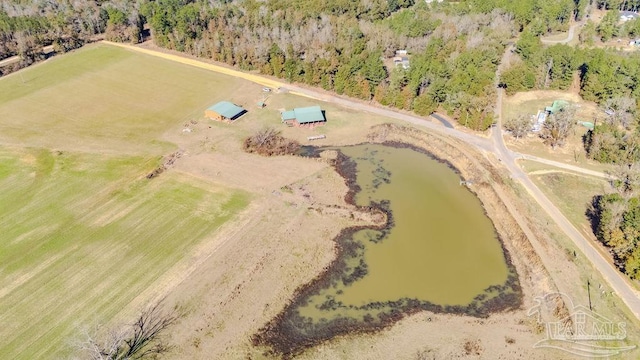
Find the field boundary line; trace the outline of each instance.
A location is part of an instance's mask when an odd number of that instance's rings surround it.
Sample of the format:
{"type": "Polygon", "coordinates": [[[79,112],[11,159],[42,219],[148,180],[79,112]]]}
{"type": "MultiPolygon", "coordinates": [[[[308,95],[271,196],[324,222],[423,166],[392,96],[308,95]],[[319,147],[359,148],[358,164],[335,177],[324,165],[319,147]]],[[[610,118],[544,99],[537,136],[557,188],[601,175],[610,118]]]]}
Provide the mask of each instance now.
{"type": "Polygon", "coordinates": [[[140,47],[127,44],[113,42],[102,39],[101,43],[119,47],[171,61],[211,71],[217,72],[222,74],[244,79],[261,85],[277,89],[286,85],[284,83],[264,77],[217,65],[189,58],[140,47]]]}

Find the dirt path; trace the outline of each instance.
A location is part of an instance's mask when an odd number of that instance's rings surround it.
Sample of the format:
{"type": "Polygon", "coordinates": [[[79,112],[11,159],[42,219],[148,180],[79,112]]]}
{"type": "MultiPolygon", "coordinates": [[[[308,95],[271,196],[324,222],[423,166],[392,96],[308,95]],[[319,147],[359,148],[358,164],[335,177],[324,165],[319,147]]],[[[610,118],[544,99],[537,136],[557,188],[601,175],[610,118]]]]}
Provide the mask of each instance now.
{"type": "Polygon", "coordinates": [[[544,164],[550,165],[556,167],[576,173],[597,177],[607,179],[612,178],[606,173],[587,169],[577,166],[567,164],[560,162],[538,157],[531,155],[524,154],[513,152],[516,160],[528,160],[538,162],[544,164]]]}
{"type": "Polygon", "coordinates": [[[548,45],[557,44],[567,44],[573,40],[575,33],[576,29],[577,29],[583,25],[583,23],[581,22],[576,22],[570,26],[568,33],[566,38],[562,40],[551,40],[545,39],[541,37],[540,39],[543,44],[550,44],[548,45]]]}
{"type": "Polygon", "coordinates": [[[243,72],[223,66],[212,64],[182,56],[175,55],[170,53],[157,51],[137,46],[103,40],[102,43],[132,50],[149,55],[184,64],[207,70],[214,71],[223,74],[243,79],[268,87],[276,89],[286,86],[281,82],[261,76],[243,72]]]}
{"type": "MultiPolygon", "coordinates": [[[[16,63],[20,61],[20,56],[17,55],[15,56],[4,59],[0,61],[0,67],[2,67],[10,65],[16,63]]],[[[54,51],[53,45],[49,45],[42,48],[42,53],[47,54],[48,54],[54,51]]]]}
{"type": "Polygon", "coordinates": [[[2,67],[10,65],[16,63],[20,60],[20,57],[18,56],[13,56],[0,61],[0,67],[2,67]]]}
{"type": "MultiPolygon", "coordinates": [[[[640,296],[626,277],[615,269],[613,265],[598,251],[595,245],[585,238],[579,232],[558,209],[527,176],[516,163],[517,154],[507,148],[502,137],[501,126],[503,89],[497,89],[496,113],[499,125],[492,130],[491,140],[457,130],[444,127],[426,120],[420,117],[389,109],[373,106],[369,104],[281,82],[257,75],[244,73],[239,71],[181,56],[151,50],[129,45],[102,41],[105,43],[173,61],[245,79],[266,86],[277,88],[284,87],[294,94],[337,104],[354,109],[405,121],[436,132],[457,138],[480,149],[495,154],[509,172],[512,178],[519,180],[529,194],[539,203],[563,231],[585,255],[627,305],[636,317],[640,318],[640,296]]],[[[510,51],[509,46],[506,51],[510,51]]]]}

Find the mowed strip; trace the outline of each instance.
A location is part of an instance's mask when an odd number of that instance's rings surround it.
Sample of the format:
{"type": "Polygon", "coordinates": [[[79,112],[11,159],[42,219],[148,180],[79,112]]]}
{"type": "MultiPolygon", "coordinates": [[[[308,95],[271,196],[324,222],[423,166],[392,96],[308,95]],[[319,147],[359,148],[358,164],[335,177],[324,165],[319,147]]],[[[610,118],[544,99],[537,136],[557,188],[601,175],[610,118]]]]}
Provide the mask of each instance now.
{"type": "Polygon", "coordinates": [[[261,76],[240,71],[230,68],[204,62],[200,60],[193,59],[168,53],[151,50],[140,47],[127,44],[108,41],[104,40],[102,43],[118,47],[127,49],[152,56],[157,57],[207,70],[212,71],[231,76],[240,78],[266,86],[276,88],[284,86],[284,83],[276,80],[261,76]]]}
{"type": "MultiPolygon", "coordinates": [[[[282,82],[268,77],[236,70],[231,68],[204,62],[202,60],[198,60],[165,52],[156,51],[140,47],[122,43],[119,43],[103,40],[102,43],[127,49],[152,56],[161,58],[175,62],[219,73],[246,80],[268,87],[276,89],[287,86],[282,82]]],[[[301,92],[292,91],[289,93],[299,96],[315,99],[315,97],[301,92]]]]}
{"type": "Polygon", "coordinates": [[[81,337],[81,329],[105,322],[117,315],[130,302],[176,263],[189,254],[189,250],[229,220],[248,203],[247,195],[224,188],[203,188],[175,173],[169,173],[150,181],[139,174],[154,167],[154,162],[144,158],[105,158],[100,155],[57,154],[43,150],[20,153],[0,151],[0,228],[0,289],[8,289],[0,299],[0,353],[3,358],[58,358],[67,354],[73,341],[81,337]],[[113,221],[95,220],[116,208],[119,214],[113,221]],[[44,226],[45,232],[31,231],[44,226]]]}

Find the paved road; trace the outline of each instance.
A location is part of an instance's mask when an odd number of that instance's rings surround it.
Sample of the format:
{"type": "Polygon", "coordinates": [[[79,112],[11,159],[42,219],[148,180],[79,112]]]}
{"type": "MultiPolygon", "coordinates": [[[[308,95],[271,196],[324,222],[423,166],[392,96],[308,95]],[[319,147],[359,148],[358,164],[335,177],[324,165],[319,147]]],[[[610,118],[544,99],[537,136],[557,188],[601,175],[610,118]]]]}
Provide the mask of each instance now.
{"type": "MultiPolygon", "coordinates": [[[[496,109],[498,113],[498,126],[493,128],[491,136],[495,147],[495,152],[500,158],[502,163],[509,171],[512,177],[521,183],[527,191],[540,205],[562,230],[574,243],[577,248],[583,253],[601,274],[615,292],[629,308],[637,318],[640,318],[640,295],[626,277],[622,274],[597,250],[596,245],[584,237],[542,192],[516,163],[517,154],[509,150],[504,142],[500,125],[503,90],[498,88],[496,109]]],[[[591,171],[582,168],[580,172],[591,171]]],[[[573,166],[564,164],[564,168],[573,166]]]]}
{"type": "Polygon", "coordinates": [[[441,122],[445,127],[453,129],[454,127],[447,119],[440,115],[436,113],[432,113],[431,116],[432,117],[441,122]]]}
{"type": "Polygon", "coordinates": [[[304,88],[289,84],[284,85],[292,93],[297,94],[316,99],[341,105],[346,107],[387,117],[402,120],[437,132],[446,134],[464,141],[484,150],[492,151],[492,144],[488,139],[456,130],[452,127],[446,127],[427,120],[424,118],[401,112],[397,110],[376,106],[363,102],[325,93],[321,93],[312,89],[304,88]]]}
{"type": "Polygon", "coordinates": [[[537,187],[527,176],[525,172],[516,164],[516,159],[519,155],[507,149],[502,137],[501,122],[503,89],[498,89],[496,109],[498,123],[491,133],[491,140],[437,124],[423,118],[398,111],[314,90],[280,82],[276,80],[253,74],[243,73],[239,71],[193,59],[129,45],[110,43],[116,46],[122,47],[198,67],[220,72],[239,77],[270,87],[283,87],[296,94],[341,105],[350,108],[396,119],[403,120],[438,133],[449,135],[464,141],[482,150],[496,154],[513,178],[519,180],[525,188],[592,263],[631,310],[636,317],[640,318],[640,296],[633,288],[624,275],[617,271],[596,249],[593,244],[583,237],[557,208],[537,187]]]}

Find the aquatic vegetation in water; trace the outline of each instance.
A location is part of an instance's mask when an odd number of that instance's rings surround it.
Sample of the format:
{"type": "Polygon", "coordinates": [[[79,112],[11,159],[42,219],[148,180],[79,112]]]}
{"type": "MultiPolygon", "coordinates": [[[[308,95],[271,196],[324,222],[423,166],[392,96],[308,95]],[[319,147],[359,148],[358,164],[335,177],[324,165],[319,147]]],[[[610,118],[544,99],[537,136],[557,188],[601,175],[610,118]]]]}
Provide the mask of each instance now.
{"type": "Polygon", "coordinates": [[[255,344],[269,344],[275,353],[288,356],[340,334],[380,330],[408,314],[424,310],[484,317],[491,312],[517,307],[521,300],[520,286],[515,270],[480,202],[467,188],[459,186],[460,177],[452,166],[425,155],[424,151],[404,145],[389,146],[365,144],[341,148],[335,166],[350,188],[345,200],[360,207],[386,212],[388,221],[383,227],[357,227],[344,229],[335,240],[338,251],[337,259],[315,280],[299,289],[291,303],[254,337],[255,344]]]}

